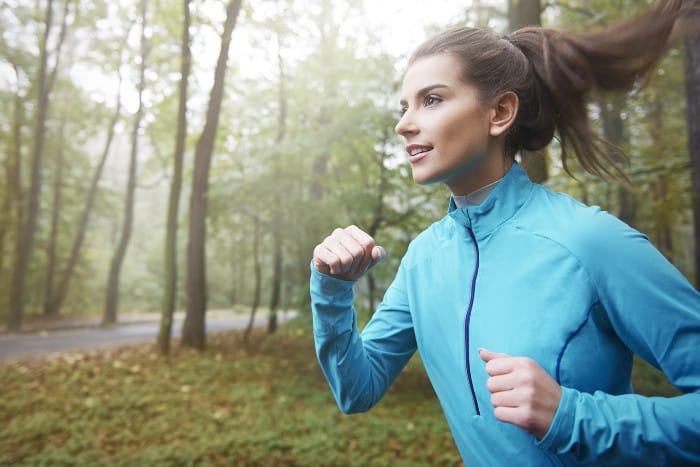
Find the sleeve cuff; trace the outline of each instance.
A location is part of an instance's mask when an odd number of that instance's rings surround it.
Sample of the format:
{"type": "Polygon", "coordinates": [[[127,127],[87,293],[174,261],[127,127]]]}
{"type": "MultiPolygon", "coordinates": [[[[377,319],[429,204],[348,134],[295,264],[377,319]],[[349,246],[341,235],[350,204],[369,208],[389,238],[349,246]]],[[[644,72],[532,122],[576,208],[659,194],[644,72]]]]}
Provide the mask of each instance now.
{"type": "Polygon", "coordinates": [[[315,334],[328,336],[342,334],[352,328],[354,321],[354,296],[353,287],[356,281],[345,281],[319,272],[311,265],[310,291],[314,329],[315,334]]]}
{"type": "Polygon", "coordinates": [[[320,272],[310,263],[311,277],[311,291],[312,295],[318,294],[327,297],[332,297],[344,294],[351,290],[354,285],[357,281],[349,281],[338,279],[332,276],[320,272]]]}
{"type": "Polygon", "coordinates": [[[562,387],[562,392],[560,401],[549,429],[543,438],[535,443],[542,448],[557,453],[561,453],[567,450],[574,430],[574,425],[576,405],[576,401],[578,397],[578,391],[570,388],[562,387]]]}

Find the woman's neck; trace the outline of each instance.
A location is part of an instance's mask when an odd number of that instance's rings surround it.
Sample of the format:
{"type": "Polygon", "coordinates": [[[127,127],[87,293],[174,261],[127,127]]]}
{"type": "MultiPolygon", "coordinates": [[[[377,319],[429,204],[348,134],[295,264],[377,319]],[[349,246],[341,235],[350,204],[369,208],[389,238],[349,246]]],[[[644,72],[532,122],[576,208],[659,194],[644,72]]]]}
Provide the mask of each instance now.
{"type": "Polygon", "coordinates": [[[462,196],[469,195],[503,178],[512,166],[514,160],[500,153],[496,153],[496,155],[490,155],[477,162],[474,167],[471,167],[467,174],[460,179],[447,184],[454,196],[462,196]]]}

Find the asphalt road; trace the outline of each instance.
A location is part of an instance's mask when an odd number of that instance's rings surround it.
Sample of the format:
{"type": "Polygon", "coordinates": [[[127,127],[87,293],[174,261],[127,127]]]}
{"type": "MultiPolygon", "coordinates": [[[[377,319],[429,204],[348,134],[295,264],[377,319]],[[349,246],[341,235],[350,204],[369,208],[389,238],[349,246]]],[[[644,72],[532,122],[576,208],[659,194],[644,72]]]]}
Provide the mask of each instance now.
{"type": "MultiPolygon", "coordinates": [[[[48,327],[27,333],[17,334],[0,334],[0,360],[7,360],[47,356],[53,354],[65,352],[112,348],[133,344],[155,342],[159,325],[157,317],[153,316],[146,322],[127,322],[106,327],[83,325],[76,329],[52,329],[48,327]]],[[[207,334],[246,328],[249,316],[217,314],[206,319],[206,330],[207,334]]],[[[182,319],[176,319],[173,325],[173,337],[179,337],[182,329],[182,319]]],[[[295,316],[297,312],[279,312],[278,319],[280,323],[285,321],[295,316]]],[[[267,325],[267,314],[256,316],[254,326],[267,325]]]]}

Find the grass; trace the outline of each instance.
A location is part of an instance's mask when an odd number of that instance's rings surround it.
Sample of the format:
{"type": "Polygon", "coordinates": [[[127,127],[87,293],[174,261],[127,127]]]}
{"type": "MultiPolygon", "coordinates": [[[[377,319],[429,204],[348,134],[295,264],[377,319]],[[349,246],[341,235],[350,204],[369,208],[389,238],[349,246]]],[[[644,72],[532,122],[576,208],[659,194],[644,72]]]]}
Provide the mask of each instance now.
{"type": "Polygon", "coordinates": [[[461,462],[431,387],[418,363],[410,364],[385,399],[368,414],[346,416],[339,413],[315,359],[312,340],[308,328],[291,325],[274,337],[258,335],[247,349],[237,332],[211,336],[204,354],[177,347],[169,360],[158,356],[150,344],[109,351],[65,354],[57,359],[16,362],[0,366],[2,393],[0,400],[0,465],[419,465],[455,465],[461,462]]]}
{"type": "MultiPolygon", "coordinates": [[[[0,465],[117,465],[182,466],[193,465],[458,465],[462,464],[437,401],[418,359],[414,359],[399,377],[384,400],[368,414],[348,416],[339,413],[314,357],[313,344],[308,326],[297,322],[284,326],[279,334],[269,337],[258,333],[248,347],[241,342],[239,332],[209,336],[208,350],[202,353],[176,347],[170,359],[158,356],[151,345],[134,346],[110,351],[65,354],[51,360],[34,360],[0,364],[0,465]]],[[[647,366],[639,362],[634,381],[647,393],[673,394],[672,387],[647,366]]]]}

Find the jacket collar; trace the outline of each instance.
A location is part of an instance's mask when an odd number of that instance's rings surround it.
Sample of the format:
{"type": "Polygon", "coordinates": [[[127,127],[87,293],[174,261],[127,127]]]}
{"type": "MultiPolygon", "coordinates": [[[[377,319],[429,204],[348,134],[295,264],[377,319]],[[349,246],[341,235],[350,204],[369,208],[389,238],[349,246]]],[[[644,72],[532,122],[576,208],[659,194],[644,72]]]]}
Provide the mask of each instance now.
{"type": "Polygon", "coordinates": [[[448,215],[460,226],[472,229],[477,238],[485,238],[498,227],[513,217],[526,201],[534,185],[530,180],[527,174],[516,162],[512,166],[501,181],[480,205],[458,208],[451,196],[448,211],[448,215]]]}

